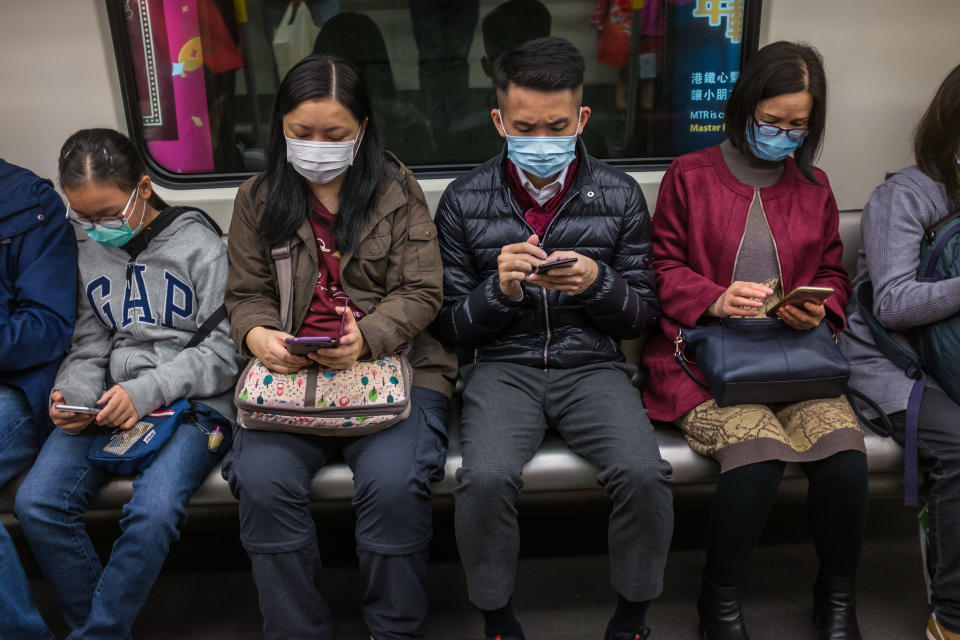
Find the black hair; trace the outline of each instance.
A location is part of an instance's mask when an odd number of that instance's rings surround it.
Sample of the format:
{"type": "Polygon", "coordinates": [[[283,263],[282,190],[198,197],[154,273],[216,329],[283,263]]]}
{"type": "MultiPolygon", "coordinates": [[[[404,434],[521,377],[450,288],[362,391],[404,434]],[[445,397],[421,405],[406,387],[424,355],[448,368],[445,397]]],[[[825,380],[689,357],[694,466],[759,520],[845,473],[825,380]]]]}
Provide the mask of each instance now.
{"type": "Polygon", "coordinates": [[[384,170],[384,154],[374,118],[367,87],[358,71],[342,58],[323,54],[313,54],[298,62],[285,76],[278,89],[271,130],[267,148],[267,167],[254,185],[258,190],[266,180],[269,213],[262,220],[260,234],[272,247],[291,238],[309,214],[309,185],[287,161],[286,142],[282,124],[283,117],[303,101],[327,98],[332,98],[347,108],[358,122],[368,121],[353,164],[347,170],[339,194],[339,209],[335,219],[335,230],[338,249],[343,253],[355,250],[370,207],[384,170]]]}
{"type": "Polygon", "coordinates": [[[582,55],[570,42],[562,38],[551,36],[530,40],[499,56],[494,63],[493,82],[499,93],[506,93],[510,84],[545,92],[572,90],[576,93],[582,89],[585,64],[582,55]]]}
{"type": "Polygon", "coordinates": [[[504,53],[529,40],[550,36],[552,17],[546,6],[538,0],[508,0],[494,7],[483,19],[481,25],[485,54],[490,63],[494,63],[504,53]]]}
{"type": "MultiPolygon", "coordinates": [[[[58,182],[62,188],[75,188],[88,182],[101,183],[111,183],[126,192],[132,192],[146,173],[145,163],[137,148],[129,138],[116,130],[105,128],[91,128],[78,131],[70,136],[61,148],[58,161],[58,182]]],[[[147,202],[160,212],[168,206],[154,190],[147,202]]]]}
{"type": "Polygon", "coordinates": [[[725,119],[726,133],[734,147],[743,152],[749,153],[746,137],[748,129],[753,136],[753,127],[746,127],[753,120],[758,102],[785,94],[807,91],[811,94],[813,103],[807,126],[808,134],[803,143],[794,153],[794,159],[801,173],[810,181],[816,183],[813,173],[813,163],[819,152],[822,143],[825,125],[826,103],[826,80],[822,57],[817,50],[807,44],[779,41],[763,47],[744,64],[726,106],[725,119]]]}
{"type": "Polygon", "coordinates": [[[391,66],[384,38],[378,26],[368,15],[356,12],[344,12],[336,15],[324,23],[315,41],[313,52],[319,54],[327,54],[341,57],[347,60],[359,70],[369,90],[376,99],[389,99],[394,97],[396,92],[391,66]]]}
{"type": "Polygon", "coordinates": [[[944,185],[950,212],[960,211],[960,168],[957,163],[960,152],[960,66],[956,66],[947,76],[941,84],[929,106],[919,122],[914,137],[914,152],[917,164],[926,175],[944,185]]]}

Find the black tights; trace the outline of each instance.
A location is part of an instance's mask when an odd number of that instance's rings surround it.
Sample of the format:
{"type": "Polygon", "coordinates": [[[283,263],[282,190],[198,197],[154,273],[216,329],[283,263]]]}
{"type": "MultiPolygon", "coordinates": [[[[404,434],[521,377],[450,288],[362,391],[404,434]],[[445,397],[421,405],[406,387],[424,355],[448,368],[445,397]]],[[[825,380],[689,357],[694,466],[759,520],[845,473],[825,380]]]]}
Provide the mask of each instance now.
{"type": "MultiPolygon", "coordinates": [[[[858,451],[844,451],[825,459],[800,465],[808,480],[807,507],[810,530],[820,561],[820,573],[847,577],[855,575],[860,557],[866,522],[868,481],[866,455],[858,451]]],[[[718,586],[739,585],[747,561],[759,539],[777,495],[785,463],[773,460],[741,466],[722,474],[717,484],[709,516],[705,577],[718,586]]]]}

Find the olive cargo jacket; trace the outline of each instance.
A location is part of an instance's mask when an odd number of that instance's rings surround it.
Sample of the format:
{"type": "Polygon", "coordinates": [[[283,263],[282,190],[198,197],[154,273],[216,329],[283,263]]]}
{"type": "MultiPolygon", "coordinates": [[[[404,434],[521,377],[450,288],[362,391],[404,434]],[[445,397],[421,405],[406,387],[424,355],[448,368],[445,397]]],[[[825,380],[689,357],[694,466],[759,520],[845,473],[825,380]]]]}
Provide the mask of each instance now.
{"type": "MultiPolygon", "coordinates": [[[[340,262],[342,288],[365,316],[357,322],[373,356],[393,353],[401,344],[411,344],[410,361],[414,371],[414,384],[451,396],[457,373],[456,357],[425,330],[439,312],[442,300],[442,270],[437,234],[422,192],[412,173],[388,154],[384,173],[355,252],[344,252],[340,262]]],[[[282,330],[276,269],[268,243],[258,234],[262,218],[269,214],[264,183],[256,190],[256,175],[242,184],[236,197],[228,238],[230,265],[225,301],[231,324],[231,336],[242,354],[252,356],[245,344],[246,333],[257,326],[282,330]]],[[[316,287],[318,266],[316,241],[309,220],[305,219],[290,242],[294,279],[292,334],[296,334],[305,318],[316,287]]]]}

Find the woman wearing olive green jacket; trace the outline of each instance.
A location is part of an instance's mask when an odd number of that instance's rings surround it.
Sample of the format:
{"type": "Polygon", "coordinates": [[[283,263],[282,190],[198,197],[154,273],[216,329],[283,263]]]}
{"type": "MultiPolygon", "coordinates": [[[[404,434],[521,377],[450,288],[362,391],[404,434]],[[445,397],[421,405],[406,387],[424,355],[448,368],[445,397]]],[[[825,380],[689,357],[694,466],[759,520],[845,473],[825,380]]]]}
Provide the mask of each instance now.
{"type": "Polygon", "coordinates": [[[357,551],[364,584],[363,613],[368,630],[374,639],[422,638],[428,606],[425,593],[426,553],[431,534],[431,482],[442,479],[446,448],[445,419],[456,373],[456,359],[424,331],[441,307],[442,273],[435,228],[416,179],[401,163],[381,149],[364,81],[339,58],[313,55],[292,68],[279,88],[267,171],[249,180],[239,189],[229,234],[230,274],[225,298],[235,343],[245,355],[258,357],[270,370],[289,374],[315,362],[331,368],[348,368],[357,362],[411,346],[410,361],[414,368],[411,416],[385,430],[363,437],[339,438],[242,430],[223,471],[240,503],[241,539],[251,559],[267,638],[332,638],[330,614],[319,589],[321,569],[315,527],[308,508],[311,478],[334,455],[340,453],[354,472],[357,551]],[[291,334],[282,331],[276,268],[270,253],[273,247],[289,243],[294,273],[291,334]],[[331,336],[339,344],[301,357],[287,352],[285,338],[331,336]]]}

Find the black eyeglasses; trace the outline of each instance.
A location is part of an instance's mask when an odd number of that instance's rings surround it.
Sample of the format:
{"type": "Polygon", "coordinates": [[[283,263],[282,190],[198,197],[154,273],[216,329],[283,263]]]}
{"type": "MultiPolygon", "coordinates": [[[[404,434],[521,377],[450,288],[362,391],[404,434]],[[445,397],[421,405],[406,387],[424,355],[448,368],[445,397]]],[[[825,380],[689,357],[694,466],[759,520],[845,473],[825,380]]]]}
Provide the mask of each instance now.
{"type": "Polygon", "coordinates": [[[761,123],[754,119],[753,121],[759,135],[771,137],[784,133],[791,141],[798,141],[804,139],[809,133],[808,128],[797,128],[789,129],[783,128],[770,124],[761,123]]]}
{"type": "Polygon", "coordinates": [[[68,201],[66,209],[66,217],[75,226],[85,231],[92,230],[96,225],[108,229],[118,229],[122,228],[125,222],[125,213],[133,201],[139,189],[139,184],[133,192],[125,205],[118,215],[111,216],[107,216],[94,220],[76,215],[68,201]],[[70,215],[72,211],[74,215],[70,215]]]}

